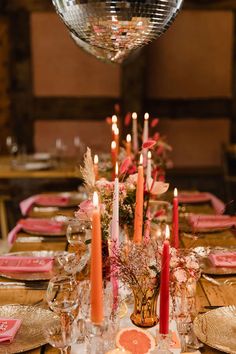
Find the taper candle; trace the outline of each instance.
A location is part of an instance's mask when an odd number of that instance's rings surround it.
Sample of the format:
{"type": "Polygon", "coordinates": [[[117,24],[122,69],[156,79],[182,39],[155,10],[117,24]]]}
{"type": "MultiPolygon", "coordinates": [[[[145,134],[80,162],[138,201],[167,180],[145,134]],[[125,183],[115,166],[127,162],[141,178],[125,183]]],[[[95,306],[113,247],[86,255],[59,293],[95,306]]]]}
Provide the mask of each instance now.
{"type": "Polygon", "coordinates": [[[170,263],[170,249],[169,242],[170,232],[169,227],[170,226],[166,225],[166,231],[165,240],[163,244],[162,256],[161,269],[161,273],[160,296],[160,312],[159,333],[162,334],[168,334],[169,332],[169,293],[170,263]]]}
{"type": "Polygon", "coordinates": [[[127,134],[126,139],[126,152],[127,156],[130,156],[131,154],[131,135],[129,134],[127,134]]]}
{"type": "Polygon", "coordinates": [[[174,189],[173,206],[173,213],[172,228],[173,233],[172,235],[173,245],[177,250],[179,247],[179,223],[178,206],[178,193],[177,188],[174,189]]]}
{"type": "Polygon", "coordinates": [[[150,150],[149,149],[147,156],[147,160],[146,177],[146,187],[148,191],[151,187],[150,183],[152,175],[151,176],[152,170],[152,154],[150,150]]]}
{"type": "Polygon", "coordinates": [[[112,168],[112,179],[116,178],[115,177],[115,167],[117,160],[117,155],[116,142],[114,141],[112,141],[111,146],[111,152],[112,168]]]}
{"type": "Polygon", "coordinates": [[[138,113],[134,112],[132,114],[132,132],[133,138],[132,136],[133,146],[133,152],[136,153],[138,152],[138,133],[137,118],[137,114],[138,113]]]}
{"type": "Polygon", "coordinates": [[[114,140],[116,143],[117,156],[119,153],[119,129],[117,126],[116,129],[114,131],[114,140]]]}
{"type": "Polygon", "coordinates": [[[95,180],[98,180],[99,176],[98,163],[99,162],[98,155],[94,155],[94,168],[95,180]]]}
{"type": "Polygon", "coordinates": [[[101,229],[100,212],[98,196],[97,192],[94,192],[93,197],[93,205],[94,207],[92,215],[92,231],[91,254],[91,263],[90,276],[91,292],[90,296],[91,304],[91,322],[95,324],[102,324],[104,316],[103,309],[103,292],[102,269],[102,246],[101,229]]]}
{"type": "Polygon", "coordinates": [[[143,210],[144,190],[144,182],[143,161],[143,156],[141,153],[138,169],[138,174],[136,192],[135,216],[134,223],[134,234],[133,241],[136,243],[140,243],[142,240],[143,220],[143,210]]]}
{"type": "MultiPolygon", "coordinates": [[[[147,113],[145,113],[144,118],[143,136],[143,143],[147,141],[149,136],[149,114],[147,113]]],[[[144,166],[148,165],[147,164],[147,150],[148,152],[147,148],[145,148],[142,150],[144,162],[144,166]]]]}

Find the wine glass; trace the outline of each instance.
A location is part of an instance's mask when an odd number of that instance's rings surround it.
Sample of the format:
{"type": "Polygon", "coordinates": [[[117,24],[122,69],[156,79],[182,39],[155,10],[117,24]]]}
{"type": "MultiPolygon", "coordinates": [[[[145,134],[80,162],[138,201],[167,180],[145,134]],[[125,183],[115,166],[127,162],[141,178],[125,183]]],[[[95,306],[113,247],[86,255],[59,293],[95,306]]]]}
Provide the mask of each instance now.
{"type": "Polygon", "coordinates": [[[73,320],[69,320],[66,327],[66,330],[63,331],[62,328],[63,327],[58,324],[50,327],[45,327],[44,332],[44,336],[45,338],[48,342],[50,344],[54,347],[59,349],[61,353],[62,354],[67,354],[67,351],[68,347],[75,343],[76,343],[78,335],[77,323],[73,320]]]}
{"type": "Polygon", "coordinates": [[[76,256],[77,260],[77,272],[81,272],[83,270],[87,263],[90,257],[90,252],[91,230],[91,223],[90,221],[86,221],[75,219],[70,219],[69,223],[68,224],[66,233],[67,239],[72,248],[72,249],[76,256]]]}

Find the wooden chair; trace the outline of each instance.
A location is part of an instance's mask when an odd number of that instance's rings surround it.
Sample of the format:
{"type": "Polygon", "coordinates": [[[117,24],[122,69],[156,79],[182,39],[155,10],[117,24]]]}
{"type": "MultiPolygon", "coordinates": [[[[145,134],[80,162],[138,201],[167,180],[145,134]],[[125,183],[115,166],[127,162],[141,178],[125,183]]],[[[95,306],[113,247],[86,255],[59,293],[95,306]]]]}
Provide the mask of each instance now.
{"type": "Polygon", "coordinates": [[[10,196],[8,195],[0,195],[0,222],[1,238],[3,239],[7,239],[8,231],[9,233],[8,221],[7,210],[6,206],[6,202],[10,200],[10,196]]]}
{"type": "MultiPolygon", "coordinates": [[[[223,175],[225,187],[226,198],[228,203],[232,201],[232,205],[234,205],[234,209],[236,209],[236,144],[232,144],[228,145],[223,145],[222,152],[222,157],[223,175]]],[[[231,209],[232,211],[232,206],[231,209]]]]}

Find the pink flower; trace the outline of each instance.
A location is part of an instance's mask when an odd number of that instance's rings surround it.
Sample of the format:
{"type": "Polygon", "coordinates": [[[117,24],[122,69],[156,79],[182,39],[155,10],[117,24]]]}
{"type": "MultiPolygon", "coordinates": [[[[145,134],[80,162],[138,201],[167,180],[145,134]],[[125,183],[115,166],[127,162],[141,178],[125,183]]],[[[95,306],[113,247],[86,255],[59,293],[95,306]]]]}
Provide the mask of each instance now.
{"type": "Polygon", "coordinates": [[[153,139],[157,141],[160,137],[160,134],[157,132],[156,132],[153,137],[153,139]]]}
{"type": "Polygon", "coordinates": [[[112,123],[112,118],[111,117],[108,117],[107,116],[106,121],[110,126],[112,123]]]}
{"type": "Polygon", "coordinates": [[[127,172],[129,167],[131,164],[131,158],[129,157],[127,157],[122,163],[120,167],[120,173],[121,175],[127,172]]]}
{"type": "Polygon", "coordinates": [[[183,283],[187,281],[187,274],[185,270],[181,268],[177,268],[174,272],[174,275],[177,281],[177,282],[182,283],[183,283]]]}
{"type": "Polygon", "coordinates": [[[143,143],[142,148],[145,149],[151,149],[156,143],[156,141],[154,140],[150,140],[152,139],[148,140],[147,141],[143,143]]]}
{"type": "Polygon", "coordinates": [[[159,119],[158,118],[154,118],[151,122],[151,126],[152,128],[156,126],[157,126],[158,122],[159,124],[159,119]]]}
{"type": "Polygon", "coordinates": [[[160,182],[154,181],[152,178],[148,181],[148,185],[152,187],[151,188],[150,193],[153,195],[159,195],[165,193],[168,189],[169,187],[169,183],[160,182]]]}
{"type": "Polygon", "coordinates": [[[131,175],[136,173],[137,171],[137,167],[133,164],[131,165],[130,166],[128,170],[128,174],[130,174],[131,175]]]}
{"type": "Polygon", "coordinates": [[[133,184],[133,185],[137,183],[137,180],[138,174],[137,173],[129,175],[128,179],[127,180],[128,183],[133,184]]]}
{"type": "Polygon", "coordinates": [[[93,208],[93,204],[91,200],[86,200],[82,202],[81,202],[79,206],[79,210],[75,212],[75,217],[76,217],[81,220],[90,220],[92,216],[93,208]]]}
{"type": "Polygon", "coordinates": [[[124,125],[127,126],[130,124],[131,118],[131,114],[132,113],[128,112],[125,117],[124,121],[124,125]]]}

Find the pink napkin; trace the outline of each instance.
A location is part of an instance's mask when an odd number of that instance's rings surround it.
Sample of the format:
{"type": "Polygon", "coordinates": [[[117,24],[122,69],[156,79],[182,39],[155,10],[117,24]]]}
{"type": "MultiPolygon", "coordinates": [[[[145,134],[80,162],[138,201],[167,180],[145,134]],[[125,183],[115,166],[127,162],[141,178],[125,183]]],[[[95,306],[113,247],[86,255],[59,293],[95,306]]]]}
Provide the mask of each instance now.
{"type": "Polygon", "coordinates": [[[220,253],[211,253],[209,256],[209,258],[213,265],[217,267],[236,267],[236,252],[224,252],[220,253]]]}
{"type": "Polygon", "coordinates": [[[13,340],[23,320],[15,319],[0,318],[0,342],[2,342],[11,343],[13,340]]]}
{"type": "Polygon", "coordinates": [[[218,198],[212,194],[211,193],[203,192],[180,192],[178,196],[179,202],[182,203],[197,203],[208,202],[210,201],[216,213],[217,214],[221,214],[224,212],[225,208],[225,204],[218,198]]]}
{"type": "Polygon", "coordinates": [[[16,256],[0,256],[0,271],[9,272],[48,272],[52,270],[53,262],[53,258],[51,257],[38,257],[16,256]]]}
{"type": "Polygon", "coordinates": [[[13,229],[9,232],[8,237],[8,243],[11,244],[15,241],[18,232],[23,228],[33,233],[34,232],[40,233],[40,232],[44,233],[48,233],[56,235],[60,234],[63,229],[64,223],[59,221],[48,219],[29,218],[25,219],[21,219],[13,229]]]}
{"type": "Polygon", "coordinates": [[[37,203],[38,205],[45,206],[54,206],[63,207],[67,206],[69,201],[69,197],[65,196],[55,195],[45,194],[41,194],[39,195],[35,195],[28,198],[20,202],[20,207],[22,215],[27,215],[28,212],[33,204],[37,203]]]}
{"type": "Polygon", "coordinates": [[[236,217],[232,217],[228,215],[218,215],[212,214],[214,215],[198,214],[190,214],[188,217],[188,221],[192,228],[196,231],[200,231],[204,229],[210,229],[208,230],[214,229],[229,228],[236,227],[236,217]]]}

